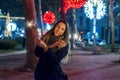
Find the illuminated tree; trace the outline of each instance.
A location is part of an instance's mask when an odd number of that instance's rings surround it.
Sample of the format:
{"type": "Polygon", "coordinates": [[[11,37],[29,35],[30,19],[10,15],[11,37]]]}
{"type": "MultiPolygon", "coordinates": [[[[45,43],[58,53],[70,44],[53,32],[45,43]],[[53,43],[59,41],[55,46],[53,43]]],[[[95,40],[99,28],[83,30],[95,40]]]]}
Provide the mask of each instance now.
{"type": "Polygon", "coordinates": [[[84,10],[85,13],[88,18],[93,19],[93,33],[92,37],[94,38],[93,45],[93,52],[95,55],[97,50],[96,47],[96,20],[98,20],[102,18],[103,18],[106,13],[106,7],[102,0],[88,0],[84,6],[85,9],[84,10]]]}
{"type": "Polygon", "coordinates": [[[60,8],[61,10],[60,11],[63,15],[61,16],[64,16],[63,19],[65,19],[65,13],[66,14],[68,10],[68,9],[73,8],[81,8],[86,2],[86,0],[62,0],[62,7],[60,8]]]}
{"type": "Polygon", "coordinates": [[[69,5],[73,8],[81,8],[86,2],[86,0],[67,0],[69,5]]]}
{"type": "Polygon", "coordinates": [[[35,68],[37,59],[35,55],[34,54],[35,43],[34,40],[34,36],[32,32],[33,31],[35,31],[36,33],[37,29],[36,25],[34,25],[36,22],[36,15],[34,3],[34,0],[28,0],[30,1],[26,0],[23,0],[24,4],[25,15],[26,29],[26,42],[27,48],[26,61],[25,65],[23,67],[19,68],[20,71],[24,71],[28,70],[26,71],[33,70],[35,68]]]}
{"type": "MultiPolygon", "coordinates": [[[[102,18],[103,18],[106,13],[106,7],[102,0],[99,0],[97,1],[95,7],[96,5],[96,19],[98,19],[98,20],[102,18]]],[[[85,7],[84,11],[87,17],[91,19],[93,19],[95,14],[94,13],[94,0],[88,0],[84,6],[85,7]]]]}
{"type": "MultiPolygon", "coordinates": [[[[99,1],[93,0],[88,0],[84,6],[85,9],[84,10],[85,13],[88,18],[93,19],[93,34],[97,34],[96,33],[96,18],[98,20],[102,18],[103,18],[106,13],[106,7],[102,0],[97,0],[99,1]]],[[[95,36],[96,35],[94,35],[94,36],[95,36]]]]}

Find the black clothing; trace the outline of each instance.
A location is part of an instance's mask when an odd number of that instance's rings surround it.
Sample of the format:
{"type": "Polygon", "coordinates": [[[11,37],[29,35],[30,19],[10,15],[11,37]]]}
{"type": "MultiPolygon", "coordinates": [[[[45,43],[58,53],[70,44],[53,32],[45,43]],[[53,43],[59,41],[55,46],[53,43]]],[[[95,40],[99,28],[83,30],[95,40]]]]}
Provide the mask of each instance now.
{"type": "Polygon", "coordinates": [[[35,79],[36,80],[63,80],[63,72],[61,66],[61,61],[68,53],[68,45],[58,50],[54,53],[53,53],[52,49],[49,48],[47,52],[45,53],[43,49],[44,48],[42,48],[37,45],[35,49],[35,54],[38,58],[39,56],[39,60],[34,73],[35,79]]]}

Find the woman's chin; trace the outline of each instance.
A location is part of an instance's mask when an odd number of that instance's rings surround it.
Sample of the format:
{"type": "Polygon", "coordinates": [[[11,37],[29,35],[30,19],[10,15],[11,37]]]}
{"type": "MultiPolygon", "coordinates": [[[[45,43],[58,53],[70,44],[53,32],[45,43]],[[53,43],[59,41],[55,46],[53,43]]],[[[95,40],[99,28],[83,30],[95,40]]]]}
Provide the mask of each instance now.
{"type": "Polygon", "coordinates": [[[59,34],[55,34],[55,36],[59,36],[59,34]]]}

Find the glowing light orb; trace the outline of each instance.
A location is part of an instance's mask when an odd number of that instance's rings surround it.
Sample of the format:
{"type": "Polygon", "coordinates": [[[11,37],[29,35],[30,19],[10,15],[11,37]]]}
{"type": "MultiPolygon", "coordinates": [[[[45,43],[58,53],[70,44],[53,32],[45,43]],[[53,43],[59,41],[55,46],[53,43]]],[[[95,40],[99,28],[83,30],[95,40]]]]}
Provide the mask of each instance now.
{"type": "Polygon", "coordinates": [[[15,23],[9,23],[7,26],[8,31],[15,31],[17,26],[15,23]]]}
{"type": "Polygon", "coordinates": [[[51,24],[55,22],[56,17],[54,13],[50,11],[47,11],[43,16],[44,23],[45,21],[46,23],[51,24]]]}
{"type": "Polygon", "coordinates": [[[97,9],[96,10],[96,19],[100,19],[103,18],[106,13],[106,7],[102,0],[98,0],[96,1],[96,5],[94,5],[94,0],[88,0],[84,6],[84,10],[87,17],[91,19],[93,19],[95,14],[94,13],[94,9],[97,9]],[[94,7],[95,7],[96,8],[94,8],[94,7]]]}

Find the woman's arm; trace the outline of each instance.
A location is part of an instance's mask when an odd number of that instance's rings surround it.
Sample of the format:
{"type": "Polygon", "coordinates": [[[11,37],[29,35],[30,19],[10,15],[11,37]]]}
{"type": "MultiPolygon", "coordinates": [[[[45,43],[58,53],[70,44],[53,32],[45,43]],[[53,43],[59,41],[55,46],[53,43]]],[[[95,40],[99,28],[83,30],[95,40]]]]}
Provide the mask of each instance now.
{"type": "Polygon", "coordinates": [[[41,58],[42,59],[46,58],[49,62],[49,63],[54,64],[59,63],[57,62],[61,62],[62,59],[68,54],[68,50],[69,46],[67,45],[60,49],[55,53],[53,53],[51,48],[48,48],[48,49],[45,54],[44,49],[37,45],[35,49],[35,54],[36,56],[41,58]]]}
{"type": "Polygon", "coordinates": [[[63,47],[67,44],[62,40],[57,40],[55,43],[47,47],[50,48],[55,48],[57,46],[59,48],[63,47]]]}
{"type": "Polygon", "coordinates": [[[68,54],[68,50],[69,46],[67,45],[65,46],[60,49],[55,53],[52,53],[51,49],[49,48],[47,52],[46,53],[47,57],[50,63],[51,62],[53,64],[60,62],[61,62],[62,59],[68,54]]]}
{"type": "Polygon", "coordinates": [[[35,39],[37,45],[44,49],[44,53],[45,52],[48,50],[48,46],[45,44],[47,43],[45,43],[41,40],[37,38],[36,37],[36,41],[35,39]]]}
{"type": "Polygon", "coordinates": [[[45,56],[45,53],[48,49],[47,45],[41,40],[37,38],[36,38],[35,42],[36,40],[36,46],[34,51],[36,56],[38,57],[42,57],[45,56]]]}
{"type": "Polygon", "coordinates": [[[36,45],[34,52],[37,57],[41,57],[45,56],[44,49],[42,48],[38,45],[36,45]]]}

